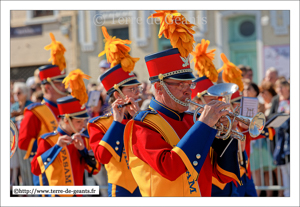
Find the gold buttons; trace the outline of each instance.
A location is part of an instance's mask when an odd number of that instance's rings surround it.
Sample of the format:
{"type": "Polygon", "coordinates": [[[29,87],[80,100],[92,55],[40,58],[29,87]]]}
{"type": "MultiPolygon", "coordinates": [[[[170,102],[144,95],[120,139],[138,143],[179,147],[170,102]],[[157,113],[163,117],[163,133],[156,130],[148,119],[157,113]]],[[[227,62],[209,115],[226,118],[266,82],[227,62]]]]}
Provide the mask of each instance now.
{"type": "Polygon", "coordinates": [[[200,153],[199,155],[198,153],[196,156],[197,159],[200,159],[201,157],[200,153]]]}
{"type": "Polygon", "coordinates": [[[117,152],[119,148],[116,146],[115,149],[117,152]]]}
{"type": "Polygon", "coordinates": [[[49,163],[45,162],[44,161],[44,165],[47,165],[49,163]]]}
{"type": "Polygon", "coordinates": [[[268,132],[264,134],[267,136],[270,134],[268,132]]]}
{"type": "Polygon", "coordinates": [[[118,141],[116,141],[116,144],[119,145],[121,143],[118,141]]]}
{"type": "Polygon", "coordinates": [[[198,164],[197,160],[196,162],[195,160],[193,163],[194,166],[197,166],[198,164]]]}
{"type": "Polygon", "coordinates": [[[47,158],[48,163],[51,159],[52,158],[47,158]]]}

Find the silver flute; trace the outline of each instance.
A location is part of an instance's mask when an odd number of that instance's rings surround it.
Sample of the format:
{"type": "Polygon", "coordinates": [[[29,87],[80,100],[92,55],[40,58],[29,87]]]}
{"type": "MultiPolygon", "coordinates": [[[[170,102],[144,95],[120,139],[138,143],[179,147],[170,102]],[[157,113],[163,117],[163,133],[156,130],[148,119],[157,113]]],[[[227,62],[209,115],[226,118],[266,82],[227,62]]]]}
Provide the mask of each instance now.
{"type": "MultiPolygon", "coordinates": [[[[122,108],[128,105],[131,105],[131,102],[130,102],[120,105],[119,104],[117,108],[122,108]]],[[[143,99],[140,98],[136,100],[135,101],[135,102],[139,102],[143,99]]]]}

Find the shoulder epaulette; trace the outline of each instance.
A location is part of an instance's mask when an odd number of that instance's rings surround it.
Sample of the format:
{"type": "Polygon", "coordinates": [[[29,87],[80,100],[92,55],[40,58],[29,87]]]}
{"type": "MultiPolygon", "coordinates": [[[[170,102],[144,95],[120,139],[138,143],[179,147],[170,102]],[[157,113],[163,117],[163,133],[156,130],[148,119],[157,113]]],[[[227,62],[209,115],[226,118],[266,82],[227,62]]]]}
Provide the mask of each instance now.
{"type": "Polygon", "coordinates": [[[51,136],[53,136],[57,134],[57,131],[54,132],[46,133],[41,136],[42,139],[46,139],[51,136]]]}
{"type": "Polygon", "coordinates": [[[108,118],[113,115],[112,114],[111,112],[110,112],[106,114],[101,116],[95,117],[89,120],[89,123],[93,123],[99,120],[99,119],[108,118]]]}
{"type": "Polygon", "coordinates": [[[36,107],[39,106],[44,105],[41,103],[33,103],[27,106],[27,110],[31,110],[36,107]]]}
{"type": "Polygon", "coordinates": [[[133,118],[133,120],[138,121],[143,121],[145,117],[149,114],[157,114],[158,112],[153,109],[149,109],[151,108],[137,112],[133,118]]]}

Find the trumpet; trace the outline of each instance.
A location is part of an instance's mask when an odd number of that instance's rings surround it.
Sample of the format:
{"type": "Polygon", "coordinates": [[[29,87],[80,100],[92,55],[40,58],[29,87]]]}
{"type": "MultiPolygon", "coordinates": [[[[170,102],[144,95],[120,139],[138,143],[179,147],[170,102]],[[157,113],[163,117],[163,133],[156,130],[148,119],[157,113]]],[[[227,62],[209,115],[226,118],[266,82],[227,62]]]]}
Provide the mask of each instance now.
{"type": "MultiPolygon", "coordinates": [[[[232,127],[232,123],[231,119],[229,115],[226,115],[225,118],[227,118],[228,122],[228,125],[226,126],[219,122],[217,122],[215,126],[212,127],[218,130],[216,137],[220,139],[226,140],[231,134],[232,138],[238,139],[242,141],[245,141],[245,135],[241,133],[231,129],[232,127]],[[223,133],[225,135],[220,135],[223,133]]],[[[199,104],[194,102],[187,98],[185,101],[190,104],[192,104],[198,106],[194,113],[193,118],[194,124],[197,120],[197,115],[200,109],[204,108],[204,105],[199,104]]]]}
{"type": "MultiPolygon", "coordinates": [[[[239,115],[239,109],[240,108],[236,107],[233,112],[229,112],[225,117],[228,121],[228,125],[224,126],[223,124],[218,121],[214,127],[218,132],[216,137],[220,139],[226,140],[230,134],[232,138],[234,138],[243,141],[246,139],[244,134],[234,130],[232,128],[234,120],[241,122],[249,127],[249,133],[251,137],[256,137],[260,135],[264,128],[266,121],[264,114],[260,112],[256,114],[253,118],[249,118],[244,116],[239,115]],[[221,134],[225,134],[222,137],[221,134]]],[[[231,95],[238,90],[238,85],[231,83],[222,83],[210,87],[207,91],[209,95],[216,96],[224,96],[226,103],[230,102],[231,95]]],[[[195,123],[196,121],[197,115],[200,109],[205,106],[194,102],[189,99],[186,99],[186,102],[198,106],[194,113],[193,119],[195,123]]]]}

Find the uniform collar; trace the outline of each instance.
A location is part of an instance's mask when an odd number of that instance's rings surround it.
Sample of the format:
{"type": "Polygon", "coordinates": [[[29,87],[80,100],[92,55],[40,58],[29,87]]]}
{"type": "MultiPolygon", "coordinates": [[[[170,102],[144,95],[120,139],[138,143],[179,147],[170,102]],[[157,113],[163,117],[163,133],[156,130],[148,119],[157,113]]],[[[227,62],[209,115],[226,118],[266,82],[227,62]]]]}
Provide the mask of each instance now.
{"type": "Polygon", "coordinates": [[[150,104],[150,108],[154,108],[153,109],[158,111],[171,118],[179,121],[182,121],[184,114],[185,113],[180,113],[171,109],[168,107],[159,102],[153,98],[152,97],[150,104]]]}
{"type": "Polygon", "coordinates": [[[57,108],[57,104],[45,98],[44,99],[43,101],[56,108],[57,108]]]}
{"type": "Polygon", "coordinates": [[[71,136],[66,132],[59,126],[58,125],[57,132],[60,133],[62,135],[66,135],[71,136]]]}

